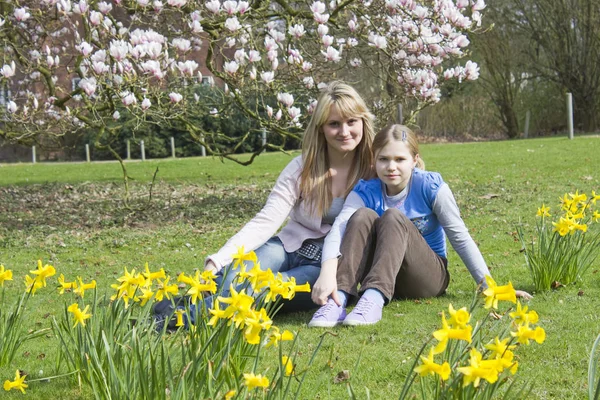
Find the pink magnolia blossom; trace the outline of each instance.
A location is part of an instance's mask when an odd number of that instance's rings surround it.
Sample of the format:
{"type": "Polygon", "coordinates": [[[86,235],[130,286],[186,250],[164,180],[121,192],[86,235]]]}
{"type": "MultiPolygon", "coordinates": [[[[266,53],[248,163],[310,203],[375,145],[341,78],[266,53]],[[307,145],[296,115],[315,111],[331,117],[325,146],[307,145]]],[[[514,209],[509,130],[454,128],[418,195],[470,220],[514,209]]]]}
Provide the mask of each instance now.
{"type": "Polygon", "coordinates": [[[151,102],[148,98],[144,98],[141,104],[141,109],[145,111],[146,110],[151,107],[151,102]]]}
{"type": "Polygon", "coordinates": [[[317,30],[319,36],[321,37],[328,34],[329,30],[329,28],[327,25],[323,24],[319,24],[317,30]]]}
{"type": "Polygon", "coordinates": [[[184,6],[187,2],[187,0],[167,0],[167,4],[171,6],[180,8],[184,6]]]}
{"type": "Polygon", "coordinates": [[[130,92],[122,92],[121,95],[122,99],[122,103],[126,106],[128,106],[137,104],[137,100],[134,94],[130,92]]]}
{"type": "Polygon", "coordinates": [[[288,114],[292,120],[293,121],[297,121],[301,115],[301,111],[300,108],[296,107],[290,107],[287,109],[288,113],[288,114]]]}
{"type": "Polygon", "coordinates": [[[378,49],[383,49],[387,48],[387,39],[383,36],[378,35],[373,33],[371,33],[368,38],[369,42],[369,46],[372,46],[378,49]]]}
{"type": "Polygon", "coordinates": [[[304,86],[308,89],[313,89],[315,85],[314,80],[312,77],[305,77],[304,79],[303,77],[303,82],[304,86]]]}
{"type": "Polygon", "coordinates": [[[90,13],[89,19],[90,23],[94,26],[98,26],[102,23],[104,18],[102,14],[100,12],[92,10],[90,13]]]}
{"type": "Polygon", "coordinates": [[[17,8],[15,9],[13,14],[16,20],[22,22],[20,21],[25,21],[31,17],[31,15],[27,10],[27,9],[23,7],[24,8],[17,8]]]}
{"type": "Polygon", "coordinates": [[[73,8],[73,12],[77,14],[85,14],[89,10],[89,6],[86,0],[80,0],[79,2],[75,4],[73,8]]]}
{"type": "Polygon", "coordinates": [[[305,72],[307,72],[311,70],[312,68],[312,63],[305,61],[302,64],[302,70],[305,72]]]}
{"type": "Polygon", "coordinates": [[[234,57],[235,61],[239,63],[241,65],[245,65],[248,58],[248,54],[246,53],[244,49],[240,49],[235,52],[234,57]]]}
{"type": "Polygon", "coordinates": [[[224,25],[226,29],[227,29],[232,32],[239,30],[242,26],[237,18],[238,17],[231,17],[226,20],[224,25]]]}
{"type": "Polygon", "coordinates": [[[220,12],[221,4],[219,1],[220,0],[211,0],[205,4],[205,6],[207,9],[208,10],[214,14],[218,14],[220,12]]]}
{"type": "Polygon", "coordinates": [[[334,37],[329,35],[324,35],[321,40],[324,47],[328,47],[332,45],[334,41],[334,37]]]}
{"type": "Polygon", "coordinates": [[[307,107],[307,112],[310,116],[311,115],[313,114],[317,104],[318,103],[316,99],[312,99],[308,101],[310,102],[309,103],[307,107]]]}
{"type": "Polygon", "coordinates": [[[326,51],[321,51],[327,61],[339,62],[341,60],[341,56],[340,51],[339,51],[331,46],[329,46],[326,51]]]}
{"type": "Polygon", "coordinates": [[[265,49],[268,51],[270,51],[278,48],[276,41],[271,38],[272,37],[266,36],[264,40],[265,45],[265,49]]]}
{"type": "Polygon", "coordinates": [[[5,78],[9,78],[15,75],[16,68],[14,60],[13,62],[12,60],[10,65],[5,64],[0,71],[0,74],[5,78]]]}
{"type": "Polygon", "coordinates": [[[273,115],[273,108],[268,105],[266,106],[267,114],[269,117],[270,119],[273,115]]]}
{"type": "Polygon", "coordinates": [[[476,80],[479,76],[479,67],[476,63],[469,60],[470,61],[467,61],[464,68],[465,70],[465,78],[468,80],[476,80]]]}
{"type": "Polygon", "coordinates": [[[242,15],[250,9],[250,7],[249,2],[245,1],[239,1],[238,4],[238,12],[242,15]]]}
{"type": "Polygon", "coordinates": [[[113,113],[112,117],[115,121],[120,119],[120,112],[118,110],[113,113]]]}
{"type": "Polygon", "coordinates": [[[106,73],[111,69],[108,65],[101,61],[93,61],[92,64],[92,69],[96,74],[101,75],[106,73]]]}
{"type": "Polygon", "coordinates": [[[292,106],[294,102],[294,98],[292,94],[279,92],[277,95],[277,100],[283,104],[288,108],[292,106]]]}
{"type": "Polygon", "coordinates": [[[472,7],[472,11],[480,11],[486,8],[485,1],[483,0],[477,0],[475,4],[472,7]]]}
{"type": "Polygon", "coordinates": [[[78,51],[84,56],[86,57],[92,53],[93,49],[93,47],[88,43],[84,41],[79,44],[80,45],[75,46],[78,51]]]}
{"type": "Polygon", "coordinates": [[[249,73],[249,76],[251,80],[256,80],[257,76],[257,71],[255,67],[252,67],[252,68],[249,73]]]}
{"type": "Polygon", "coordinates": [[[228,0],[224,2],[223,3],[222,8],[229,16],[233,15],[237,12],[238,8],[238,4],[236,1],[228,0]]]}
{"type": "Polygon", "coordinates": [[[314,13],[313,16],[314,20],[318,23],[320,24],[324,24],[328,22],[330,16],[331,15],[327,14],[314,13]]]}
{"type": "Polygon", "coordinates": [[[239,68],[239,64],[235,61],[228,61],[230,62],[225,62],[223,66],[224,71],[231,75],[235,74],[238,70],[239,68]]]}
{"type": "Polygon", "coordinates": [[[262,72],[260,75],[262,80],[267,84],[269,84],[273,82],[274,78],[274,72],[272,71],[268,71],[266,72],[262,72]]]}
{"type": "Polygon", "coordinates": [[[326,7],[324,3],[320,1],[314,1],[310,7],[311,12],[316,13],[322,14],[323,13],[326,11],[326,7]]]}
{"type": "Polygon", "coordinates": [[[192,60],[188,60],[184,62],[179,62],[177,63],[177,67],[183,76],[186,76],[193,77],[196,69],[199,67],[198,63],[192,60]]]}
{"type": "Polygon", "coordinates": [[[109,13],[112,9],[112,4],[108,3],[104,1],[100,1],[97,6],[99,11],[103,14],[105,15],[109,13]]]}
{"type": "Polygon", "coordinates": [[[153,0],[152,6],[153,10],[157,13],[161,12],[164,7],[164,6],[163,2],[159,0],[155,0],[154,2],[153,0]]]}
{"type": "Polygon", "coordinates": [[[95,92],[97,87],[97,83],[95,78],[93,77],[89,77],[91,78],[85,78],[80,80],[78,84],[79,87],[85,92],[87,96],[92,96],[95,92]]]}
{"type": "Polygon", "coordinates": [[[278,122],[281,119],[282,115],[282,110],[280,109],[278,109],[277,113],[275,114],[275,118],[278,122]]]}
{"type": "Polygon", "coordinates": [[[358,28],[359,25],[355,19],[351,19],[348,23],[348,27],[351,32],[355,32],[358,28]]]}
{"type": "Polygon", "coordinates": [[[150,0],[137,0],[137,4],[143,7],[146,7],[150,2],[150,0]]]}
{"type": "Polygon", "coordinates": [[[171,43],[173,47],[177,48],[179,51],[184,52],[191,50],[191,42],[188,40],[184,38],[174,38],[171,43]]]}
{"type": "Polygon", "coordinates": [[[124,60],[129,52],[131,46],[126,42],[122,40],[114,40],[110,42],[109,51],[110,55],[118,61],[124,60]]]}
{"type": "Polygon", "coordinates": [[[7,104],[7,109],[10,113],[14,114],[18,110],[18,106],[17,105],[14,101],[10,100],[7,104]]]}
{"type": "Polygon", "coordinates": [[[257,62],[261,60],[260,52],[255,50],[250,50],[248,54],[248,61],[252,63],[255,62],[257,62]]]}
{"type": "Polygon", "coordinates": [[[175,92],[171,92],[169,95],[169,97],[172,103],[179,103],[183,98],[184,97],[180,94],[175,92]]]}
{"type": "Polygon", "coordinates": [[[288,28],[288,33],[292,36],[297,39],[301,38],[306,32],[303,25],[301,24],[296,24],[288,28]]]}
{"type": "Polygon", "coordinates": [[[200,33],[204,31],[202,26],[200,22],[196,20],[193,20],[189,25],[193,33],[200,33]]]}

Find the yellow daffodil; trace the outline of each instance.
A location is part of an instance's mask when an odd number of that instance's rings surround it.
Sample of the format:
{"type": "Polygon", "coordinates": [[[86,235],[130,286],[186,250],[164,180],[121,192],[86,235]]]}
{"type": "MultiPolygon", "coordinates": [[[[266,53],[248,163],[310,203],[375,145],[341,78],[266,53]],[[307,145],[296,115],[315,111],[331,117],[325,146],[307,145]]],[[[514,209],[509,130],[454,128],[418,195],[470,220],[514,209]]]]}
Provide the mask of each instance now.
{"type": "Polygon", "coordinates": [[[3,288],[4,282],[4,281],[9,280],[13,280],[13,274],[12,270],[6,269],[6,271],[4,265],[0,265],[0,286],[2,286],[3,288]]]}
{"type": "Polygon", "coordinates": [[[213,308],[209,309],[209,313],[213,315],[210,319],[207,325],[215,327],[219,319],[223,319],[227,318],[225,315],[225,310],[221,310],[219,306],[220,302],[219,304],[218,298],[213,304],[213,308]]]}
{"type": "Polygon", "coordinates": [[[580,194],[579,195],[578,190],[574,193],[576,194],[570,193],[569,194],[570,198],[571,197],[573,203],[578,204],[576,205],[584,203],[587,201],[587,195],[584,193],[580,194]]]}
{"type": "Polygon", "coordinates": [[[260,344],[260,333],[264,330],[269,330],[272,324],[272,321],[267,314],[265,309],[263,307],[260,311],[250,310],[246,315],[245,321],[246,328],[244,331],[244,336],[246,340],[249,344],[260,344]]]}
{"type": "Polygon", "coordinates": [[[495,357],[503,357],[504,353],[515,348],[517,345],[508,345],[509,338],[504,338],[506,339],[501,340],[496,336],[493,343],[487,344],[486,343],[485,348],[492,351],[490,357],[494,358],[495,357]]]}
{"type": "Polygon", "coordinates": [[[58,279],[59,287],[58,286],[59,294],[63,295],[66,290],[70,291],[76,288],[77,286],[76,281],[69,282],[65,282],[65,278],[63,274],[61,273],[58,279]]]}
{"type": "Polygon", "coordinates": [[[34,295],[36,291],[42,287],[43,287],[43,282],[39,280],[28,275],[27,276],[26,274],[25,279],[26,292],[31,293],[29,294],[34,295]]]}
{"type": "Polygon", "coordinates": [[[599,212],[596,210],[595,210],[592,215],[592,218],[594,222],[598,222],[600,219],[600,212],[599,212]]]}
{"type": "Polygon", "coordinates": [[[78,277],[79,285],[77,285],[75,289],[73,291],[74,293],[82,298],[84,298],[85,289],[86,290],[88,290],[96,288],[96,282],[97,281],[93,280],[89,283],[84,283],[80,277],[78,277]]]}
{"type": "Polygon", "coordinates": [[[227,308],[223,312],[224,318],[230,318],[236,325],[238,327],[244,324],[246,315],[250,312],[251,307],[254,301],[253,297],[246,294],[244,290],[236,291],[232,284],[230,287],[230,297],[225,298],[220,296],[217,298],[221,303],[228,304],[227,308]]]}
{"type": "Polygon", "coordinates": [[[445,316],[445,312],[442,312],[442,329],[438,330],[433,333],[434,338],[440,342],[433,348],[434,354],[438,354],[442,352],[446,349],[447,345],[449,339],[462,340],[471,343],[472,327],[473,326],[467,325],[463,328],[451,328],[448,323],[445,316]]]}
{"type": "Polygon", "coordinates": [[[142,295],[138,297],[134,298],[134,301],[139,301],[142,307],[153,297],[154,293],[152,290],[142,287],[141,289],[142,295]]]}
{"type": "Polygon", "coordinates": [[[498,301],[509,301],[516,304],[516,293],[510,281],[508,285],[498,286],[492,277],[487,274],[485,278],[488,288],[482,293],[486,296],[484,308],[488,309],[491,308],[497,309],[498,305],[498,301]]]}
{"type": "Polygon", "coordinates": [[[29,272],[36,276],[36,280],[41,283],[41,287],[46,287],[46,279],[56,274],[55,268],[51,265],[46,265],[42,267],[42,261],[38,259],[38,266],[36,270],[32,270],[29,272]]]}
{"type": "Polygon", "coordinates": [[[163,300],[165,297],[168,301],[171,297],[171,295],[178,295],[178,286],[175,284],[169,285],[170,276],[163,281],[157,279],[157,289],[155,295],[156,300],[159,301],[163,300]]]}
{"type": "Polygon", "coordinates": [[[239,266],[244,265],[245,260],[246,261],[250,261],[254,263],[258,262],[257,261],[257,257],[255,252],[251,251],[247,253],[245,251],[244,246],[242,246],[238,248],[237,253],[235,253],[232,257],[234,261],[233,267],[231,268],[235,269],[239,266]]]}
{"type": "Polygon", "coordinates": [[[463,387],[473,383],[473,387],[478,387],[481,379],[484,379],[490,383],[495,383],[498,379],[498,371],[494,364],[486,363],[482,363],[482,354],[476,349],[474,348],[470,350],[469,366],[457,368],[457,371],[463,375],[463,387]]]}
{"type": "Polygon", "coordinates": [[[118,285],[114,284],[110,286],[118,291],[117,295],[110,298],[114,300],[116,298],[123,299],[128,305],[128,300],[133,297],[138,287],[146,287],[146,280],[142,274],[136,273],[135,269],[132,269],[130,273],[125,266],[124,271],[124,275],[116,279],[119,283],[118,285]]]}
{"type": "Polygon", "coordinates": [[[591,197],[590,201],[594,204],[595,207],[597,199],[598,200],[600,200],[600,195],[596,195],[595,191],[593,189],[591,193],[591,197]]]}
{"type": "Polygon", "coordinates": [[[536,341],[539,345],[545,341],[545,331],[542,327],[537,327],[534,329],[530,328],[529,324],[522,324],[524,325],[519,325],[516,332],[511,332],[511,335],[516,338],[519,343],[529,345],[529,341],[532,340],[536,341]]]}
{"type": "Polygon", "coordinates": [[[450,303],[448,308],[450,317],[449,322],[450,326],[456,328],[460,328],[462,329],[466,327],[469,322],[471,316],[465,307],[464,307],[456,311],[450,303]]]}
{"type": "Polygon", "coordinates": [[[570,233],[573,233],[575,228],[576,223],[571,219],[567,218],[561,217],[558,222],[552,222],[554,228],[553,232],[558,232],[560,236],[564,236],[570,233]]]}
{"type": "Polygon", "coordinates": [[[260,291],[264,287],[268,286],[273,278],[273,274],[270,269],[263,271],[260,266],[260,262],[257,261],[251,270],[246,271],[244,265],[238,274],[239,281],[245,280],[249,282],[253,290],[256,292],[260,291]]]}
{"type": "Polygon", "coordinates": [[[229,400],[234,397],[237,392],[235,391],[237,390],[230,390],[225,394],[223,399],[225,400],[229,400]]]}
{"type": "Polygon", "coordinates": [[[539,318],[537,313],[533,310],[528,312],[528,307],[521,305],[520,301],[517,301],[517,307],[515,311],[508,314],[512,318],[517,325],[529,324],[527,323],[536,324],[539,318]]]}
{"type": "Polygon", "coordinates": [[[188,295],[190,295],[192,303],[196,303],[199,297],[203,297],[202,296],[204,292],[216,293],[217,289],[216,282],[212,279],[205,279],[204,276],[210,276],[205,274],[201,275],[199,271],[196,271],[195,277],[186,276],[183,272],[178,276],[177,281],[184,283],[190,286],[187,292],[188,295]]]}
{"type": "Polygon", "coordinates": [[[15,380],[13,381],[7,380],[5,381],[3,386],[5,391],[9,391],[12,389],[19,390],[24,394],[25,394],[25,390],[28,386],[25,382],[26,375],[21,376],[20,371],[16,369],[15,380]]]}
{"type": "Polygon", "coordinates": [[[434,349],[430,349],[428,357],[420,356],[423,365],[418,366],[413,370],[421,376],[432,375],[439,375],[443,381],[449,379],[451,372],[450,366],[448,362],[444,362],[443,364],[439,364],[435,363],[434,358],[434,349]]]}
{"type": "Polygon", "coordinates": [[[284,330],[281,334],[278,327],[274,326],[272,326],[268,343],[267,343],[266,347],[274,346],[277,347],[280,340],[281,341],[289,341],[294,339],[294,334],[288,330],[284,330]]]}
{"type": "Polygon", "coordinates": [[[82,310],[79,307],[78,303],[72,303],[67,309],[67,311],[73,313],[75,321],[74,327],[78,326],[76,325],[78,324],[82,324],[80,325],[85,326],[85,320],[90,318],[92,315],[88,313],[89,309],[89,305],[87,306],[82,310]]]}
{"type": "Polygon", "coordinates": [[[243,373],[245,383],[244,381],[245,386],[247,386],[249,390],[256,388],[268,388],[269,384],[268,378],[261,375],[256,375],[252,373],[243,373]]]}
{"type": "Polygon", "coordinates": [[[285,356],[282,356],[282,365],[284,369],[284,372],[285,376],[290,376],[294,374],[294,365],[289,357],[285,356]]]}
{"type": "Polygon", "coordinates": [[[548,212],[550,211],[550,207],[546,207],[545,204],[541,204],[543,205],[539,208],[538,209],[536,215],[540,217],[549,217],[552,215],[548,212]]]}
{"type": "Polygon", "coordinates": [[[165,279],[166,275],[164,270],[162,267],[159,271],[155,272],[151,272],[149,269],[149,266],[147,262],[145,264],[145,272],[142,274],[146,280],[146,285],[149,286],[154,280],[161,279],[165,279]]]}
{"type": "Polygon", "coordinates": [[[184,326],[184,321],[183,316],[185,312],[183,309],[178,309],[175,311],[176,319],[176,327],[179,327],[184,326]]]}

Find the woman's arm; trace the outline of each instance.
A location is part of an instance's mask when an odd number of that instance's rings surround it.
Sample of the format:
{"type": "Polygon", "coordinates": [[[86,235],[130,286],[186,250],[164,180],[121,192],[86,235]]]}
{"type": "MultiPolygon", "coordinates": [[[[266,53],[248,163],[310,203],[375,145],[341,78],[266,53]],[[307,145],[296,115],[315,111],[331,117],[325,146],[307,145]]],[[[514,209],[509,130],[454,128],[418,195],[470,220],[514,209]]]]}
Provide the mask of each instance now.
{"type": "Polygon", "coordinates": [[[245,251],[252,251],[259,247],[274,235],[287,218],[299,198],[299,182],[302,165],[301,157],[297,157],[289,163],[279,176],[263,207],[239,232],[229,239],[223,247],[215,254],[208,256],[205,262],[205,268],[216,272],[232,261],[232,255],[236,253],[238,248],[244,246],[245,251]]]}
{"type": "Polygon", "coordinates": [[[341,305],[337,296],[337,272],[338,258],[340,255],[340,249],[341,243],[348,221],[359,208],[364,207],[364,203],[361,197],[355,192],[351,192],[346,199],[341,212],[336,218],[332,227],[325,239],[323,251],[320,275],[311,291],[311,297],[314,302],[319,305],[325,304],[330,296],[339,305],[341,305]]]}

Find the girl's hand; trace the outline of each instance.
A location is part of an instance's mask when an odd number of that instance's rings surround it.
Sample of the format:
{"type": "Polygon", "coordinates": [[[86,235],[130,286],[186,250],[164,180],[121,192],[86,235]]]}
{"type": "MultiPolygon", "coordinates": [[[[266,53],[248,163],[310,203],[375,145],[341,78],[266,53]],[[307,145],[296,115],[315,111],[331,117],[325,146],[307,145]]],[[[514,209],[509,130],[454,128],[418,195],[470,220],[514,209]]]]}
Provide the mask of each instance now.
{"type": "Polygon", "coordinates": [[[311,298],[314,303],[321,306],[325,304],[330,296],[335,301],[338,306],[341,306],[341,303],[338,298],[337,294],[337,290],[336,271],[332,269],[323,269],[322,267],[321,273],[318,278],[311,291],[311,298]]]}
{"type": "Polygon", "coordinates": [[[527,292],[520,290],[515,290],[516,296],[518,298],[524,299],[525,300],[529,300],[533,298],[533,296],[527,292]]]}
{"type": "Polygon", "coordinates": [[[206,263],[204,270],[205,268],[205,271],[212,271],[212,273],[216,275],[217,271],[218,273],[218,269],[214,262],[210,260],[206,263]]]}

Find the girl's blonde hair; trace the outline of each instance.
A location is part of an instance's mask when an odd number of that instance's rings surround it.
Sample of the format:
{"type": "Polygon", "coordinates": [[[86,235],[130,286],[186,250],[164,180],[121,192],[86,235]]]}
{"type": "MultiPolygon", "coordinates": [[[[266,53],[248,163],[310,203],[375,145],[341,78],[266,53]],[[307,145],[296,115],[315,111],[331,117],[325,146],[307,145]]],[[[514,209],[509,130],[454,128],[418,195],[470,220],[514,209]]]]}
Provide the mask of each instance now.
{"type": "MultiPolygon", "coordinates": [[[[418,139],[412,130],[406,126],[398,124],[393,124],[386,127],[377,133],[373,141],[373,154],[377,157],[378,152],[385,146],[393,140],[404,142],[408,147],[411,154],[414,159],[419,153],[418,139]]],[[[420,156],[417,160],[417,168],[425,171],[425,164],[422,158],[420,156]]]]}
{"type": "Polygon", "coordinates": [[[344,196],[348,195],[351,190],[360,179],[372,177],[372,146],[374,134],[374,116],[370,112],[361,96],[350,86],[338,80],[329,84],[320,95],[315,109],[303,136],[302,153],[304,165],[301,175],[300,188],[301,195],[312,215],[322,215],[331,205],[333,198],[331,186],[332,178],[329,170],[330,166],[328,158],[327,143],[322,128],[330,116],[330,108],[335,105],[342,118],[361,118],[363,123],[363,137],[355,150],[353,162],[349,172],[346,190],[344,196]]]}

